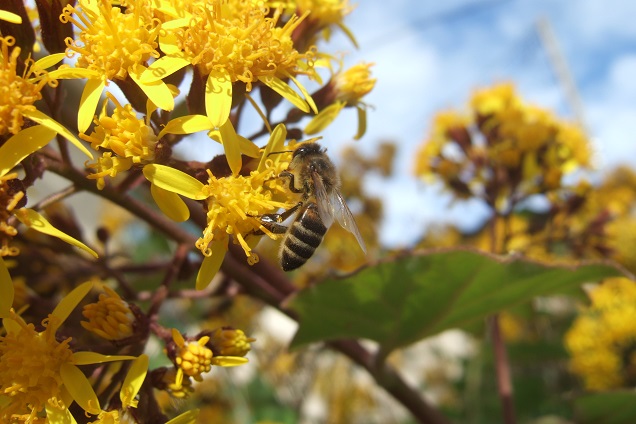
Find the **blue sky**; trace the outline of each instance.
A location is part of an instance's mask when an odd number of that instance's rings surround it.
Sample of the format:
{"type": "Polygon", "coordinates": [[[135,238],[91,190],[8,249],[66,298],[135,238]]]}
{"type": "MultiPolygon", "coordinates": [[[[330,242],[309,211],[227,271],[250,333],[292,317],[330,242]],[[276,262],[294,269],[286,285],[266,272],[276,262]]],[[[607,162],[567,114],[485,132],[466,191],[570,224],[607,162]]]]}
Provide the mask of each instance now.
{"type": "MultiPolygon", "coordinates": [[[[568,67],[580,97],[585,124],[594,143],[597,169],[601,172],[618,163],[629,162],[636,165],[636,36],[636,2],[613,0],[550,1],[545,0],[455,0],[434,3],[411,0],[395,0],[390,3],[379,0],[361,0],[346,21],[361,45],[357,51],[344,37],[335,37],[328,47],[349,53],[345,61],[350,66],[360,61],[375,62],[374,74],[378,79],[376,89],[366,98],[375,108],[370,112],[367,135],[355,145],[370,153],[381,140],[395,140],[400,147],[396,177],[386,183],[371,176],[366,185],[370,192],[381,193],[387,201],[387,214],[381,239],[390,246],[408,245],[433,222],[453,221],[468,228],[484,218],[485,211],[476,204],[451,204],[438,187],[427,186],[411,177],[414,153],[425,137],[434,113],[442,109],[463,107],[474,89],[503,81],[513,81],[522,95],[529,101],[555,111],[562,117],[575,119],[571,99],[559,82],[537,30],[537,21],[547,19],[568,67]]],[[[326,133],[324,143],[332,152],[350,141],[356,126],[355,113],[341,116],[326,133]]]]}

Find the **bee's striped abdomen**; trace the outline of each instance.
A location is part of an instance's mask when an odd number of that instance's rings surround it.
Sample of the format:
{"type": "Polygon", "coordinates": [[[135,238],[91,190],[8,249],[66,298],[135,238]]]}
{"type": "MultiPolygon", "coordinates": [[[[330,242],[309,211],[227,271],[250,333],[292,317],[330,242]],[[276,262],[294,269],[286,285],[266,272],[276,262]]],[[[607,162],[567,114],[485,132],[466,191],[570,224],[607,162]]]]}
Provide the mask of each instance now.
{"type": "Polygon", "coordinates": [[[312,256],[316,249],[320,244],[327,230],[318,213],[318,209],[316,204],[312,202],[308,204],[299,214],[290,227],[281,245],[280,258],[283,271],[291,271],[301,266],[312,256]]]}

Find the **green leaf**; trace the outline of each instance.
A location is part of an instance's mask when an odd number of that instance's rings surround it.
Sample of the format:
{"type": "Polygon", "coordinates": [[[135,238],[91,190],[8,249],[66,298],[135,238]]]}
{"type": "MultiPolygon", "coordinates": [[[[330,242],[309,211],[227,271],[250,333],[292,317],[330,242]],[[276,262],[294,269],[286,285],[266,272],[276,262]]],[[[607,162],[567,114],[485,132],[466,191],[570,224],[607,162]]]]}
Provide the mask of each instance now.
{"type": "Polygon", "coordinates": [[[622,392],[611,392],[586,395],[576,399],[574,407],[575,411],[576,422],[582,424],[633,424],[636,420],[636,392],[630,391],[622,392]]]}
{"type": "Polygon", "coordinates": [[[571,267],[541,264],[516,258],[507,260],[469,250],[455,250],[406,256],[365,268],[345,279],[331,279],[303,291],[291,301],[290,307],[300,315],[300,327],[292,343],[295,347],[316,341],[346,338],[364,338],[377,341],[387,353],[394,349],[449,329],[473,324],[492,314],[538,296],[551,295],[580,284],[622,274],[618,269],[605,263],[589,263],[575,268],[571,267]]]}

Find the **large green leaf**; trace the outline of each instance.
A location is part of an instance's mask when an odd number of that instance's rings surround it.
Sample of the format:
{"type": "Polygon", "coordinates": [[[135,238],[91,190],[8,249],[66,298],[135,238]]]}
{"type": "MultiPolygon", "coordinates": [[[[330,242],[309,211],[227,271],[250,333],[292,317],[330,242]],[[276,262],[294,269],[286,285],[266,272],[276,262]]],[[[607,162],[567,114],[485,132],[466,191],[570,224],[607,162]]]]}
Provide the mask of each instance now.
{"type": "Polygon", "coordinates": [[[578,398],[575,402],[575,415],[577,423],[586,424],[632,424],[636,422],[636,393],[632,391],[626,391],[624,392],[613,392],[593,394],[588,395],[578,398]]]}
{"type": "Polygon", "coordinates": [[[547,265],[515,258],[506,260],[489,255],[465,250],[417,254],[398,258],[368,267],[345,279],[332,279],[307,289],[290,301],[290,307],[300,314],[300,327],[291,345],[296,346],[318,341],[345,338],[365,338],[379,342],[386,352],[448,329],[475,324],[487,316],[538,296],[558,293],[586,282],[594,282],[606,277],[620,275],[619,269],[604,263],[589,263],[575,267],[547,265]]]}

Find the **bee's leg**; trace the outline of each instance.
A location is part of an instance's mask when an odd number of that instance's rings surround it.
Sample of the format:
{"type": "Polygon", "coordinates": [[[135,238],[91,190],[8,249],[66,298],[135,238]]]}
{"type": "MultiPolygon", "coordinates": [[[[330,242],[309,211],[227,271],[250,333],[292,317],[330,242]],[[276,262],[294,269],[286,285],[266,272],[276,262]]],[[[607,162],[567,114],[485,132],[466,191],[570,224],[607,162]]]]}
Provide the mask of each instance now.
{"type": "MultiPolygon", "coordinates": [[[[259,218],[262,226],[271,232],[275,234],[283,234],[287,231],[287,227],[281,224],[283,222],[296,212],[304,203],[300,202],[298,204],[280,214],[265,214],[260,216],[259,218]]],[[[258,235],[262,235],[264,234],[262,230],[255,230],[252,234],[258,235]]]]}
{"type": "Polygon", "coordinates": [[[305,191],[302,189],[297,189],[295,186],[295,181],[294,174],[288,171],[282,171],[279,175],[279,177],[283,178],[288,177],[290,178],[289,187],[290,191],[294,192],[295,193],[302,193],[305,191]]]}

